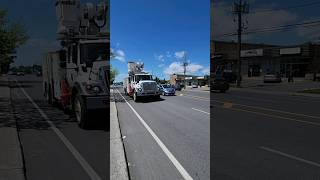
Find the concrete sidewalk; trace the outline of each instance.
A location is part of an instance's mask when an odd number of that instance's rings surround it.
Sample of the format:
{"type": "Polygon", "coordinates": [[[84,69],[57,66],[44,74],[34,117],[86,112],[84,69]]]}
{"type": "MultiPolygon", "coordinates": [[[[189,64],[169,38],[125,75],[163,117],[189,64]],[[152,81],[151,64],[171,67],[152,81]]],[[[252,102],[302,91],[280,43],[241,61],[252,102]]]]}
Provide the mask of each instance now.
{"type": "MultiPolygon", "coordinates": [[[[122,140],[118,118],[115,102],[111,101],[110,102],[110,180],[127,180],[129,179],[128,174],[127,162],[126,161],[124,147],[122,140]]],[[[113,89],[111,89],[111,93],[113,93],[113,89]]]]}
{"type": "Polygon", "coordinates": [[[7,77],[0,76],[0,180],[25,180],[24,172],[24,168],[22,154],[15,120],[11,112],[10,101],[10,89],[8,83],[7,77]]]}

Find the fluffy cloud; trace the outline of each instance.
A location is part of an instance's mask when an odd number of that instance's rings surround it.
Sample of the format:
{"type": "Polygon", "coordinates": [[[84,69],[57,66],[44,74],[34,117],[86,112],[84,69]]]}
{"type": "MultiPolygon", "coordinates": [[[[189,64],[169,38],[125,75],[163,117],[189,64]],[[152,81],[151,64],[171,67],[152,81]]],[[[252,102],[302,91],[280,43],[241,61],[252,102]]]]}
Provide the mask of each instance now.
{"type": "Polygon", "coordinates": [[[173,57],[172,56],[170,52],[171,51],[167,51],[166,53],[166,57],[169,58],[173,57]]]}
{"type": "Polygon", "coordinates": [[[200,71],[204,74],[202,75],[209,75],[210,73],[210,67],[205,67],[207,68],[202,69],[202,71],[200,71]]]}
{"type": "Polygon", "coordinates": [[[159,61],[164,62],[165,60],[164,55],[159,55],[157,58],[159,61]]]}
{"type": "Polygon", "coordinates": [[[159,64],[158,67],[160,68],[164,67],[165,64],[159,64]]]}
{"type": "MultiPolygon", "coordinates": [[[[304,37],[309,40],[314,40],[319,38],[320,36],[319,27],[318,25],[316,26],[310,26],[302,27],[304,26],[297,28],[297,32],[299,36],[304,37]]],[[[306,22],[310,22],[315,21],[320,19],[320,17],[312,17],[314,18],[310,18],[307,20],[303,21],[304,23],[306,22]]]]}
{"type": "Polygon", "coordinates": [[[186,52],[187,51],[179,51],[174,53],[176,58],[179,59],[181,59],[185,56],[186,52]]]}
{"type": "MultiPolygon", "coordinates": [[[[184,69],[181,63],[179,62],[175,62],[171,63],[167,68],[165,68],[164,72],[166,75],[170,75],[176,73],[176,74],[180,74],[184,72],[184,69]]],[[[201,71],[204,67],[198,64],[192,63],[191,63],[187,66],[186,73],[191,74],[199,73],[199,71],[201,71]]]]}
{"type": "MultiPolygon", "coordinates": [[[[269,9],[276,9],[277,5],[274,4],[268,5],[263,4],[258,7],[253,11],[260,13],[250,13],[244,16],[244,23],[247,19],[248,25],[247,24],[248,29],[243,32],[252,30],[270,27],[280,26],[288,24],[293,23],[297,20],[297,15],[285,10],[271,11],[263,11],[269,9]]],[[[213,13],[213,34],[214,38],[218,39],[222,39],[229,40],[236,38],[234,37],[221,37],[220,34],[231,33],[236,33],[237,27],[237,23],[233,20],[236,20],[235,16],[233,15],[231,10],[232,4],[228,3],[215,3],[213,13]]],[[[251,35],[249,36],[244,36],[244,38],[249,39],[253,36],[251,35]]],[[[274,32],[268,32],[271,33],[276,33],[274,32]]]]}
{"type": "Polygon", "coordinates": [[[125,62],[125,55],[124,51],[119,49],[117,50],[115,50],[111,48],[111,52],[114,56],[113,59],[119,60],[121,62],[125,62]]]}

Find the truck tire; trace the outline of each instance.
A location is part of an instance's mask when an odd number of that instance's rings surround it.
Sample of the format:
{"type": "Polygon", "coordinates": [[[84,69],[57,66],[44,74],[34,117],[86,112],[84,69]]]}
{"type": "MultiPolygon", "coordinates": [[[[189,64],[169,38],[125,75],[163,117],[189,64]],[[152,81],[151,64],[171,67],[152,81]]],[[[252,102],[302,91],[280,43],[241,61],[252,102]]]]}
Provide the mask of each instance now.
{"type": "Polygon", "coordinates": [[[135,103],[136,102],[138,101],[138,97],[136,93],[134,91],[133,95],[133,99],[135,103]]]}
{"type": "Polygon", "coordinates": [[[85,129],[87,127],[88,123],[87,110],[85,106],[85,104],[82,98],[78,93],[74,99],[73,106],[73,110],[76,117],[76,119],[80,128],[85,129]]]}

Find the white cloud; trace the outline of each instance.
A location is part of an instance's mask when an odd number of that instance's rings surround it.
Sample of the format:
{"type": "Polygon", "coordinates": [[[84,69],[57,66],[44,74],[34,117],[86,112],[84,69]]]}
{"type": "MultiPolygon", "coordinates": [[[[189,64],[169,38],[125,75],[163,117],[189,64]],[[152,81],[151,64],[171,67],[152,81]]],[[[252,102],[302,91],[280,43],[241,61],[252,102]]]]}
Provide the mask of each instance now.
{"type": "Polygon", "coordinates": [[[202,75],[209,75],[210,73],[210,67],[207,67],[203,68],[201,72],[204,74],[202,75]]]}
{"type": "Polygon", "coordinates": [[[158,67],[160,68],[164,67],[165,64],[159,64],[158,67]]]}
{"type": "Polygon", "coordinates": [[[111,53],[115,54],[114,55],[113,59],[119,60],[121,62],[125,62],[125,54],[123,50],[117,49],[119,50],[113,50],[115,49],[111,48],[111,53]]]}
{"type": "MultiPolygon", "coordinates": [[[[184,72],[184,69],[181,63],[179,62],[175,62],[171,63],[166,69],[165,67],[164,74],[169,75],[176,73],[176,74],[180,74],[184,72]]],[[[191,63],[187,66],[186,71],[186,73],[189,74],[195,74],[200,72],[203,68],[204,67],[198,64],[192,63],[191,63]]]]}
{"type": "MultiPolygon", "coordinates": [[[[315,41],[319,40],[320,34],[319,30],[319,26],[307,26],[305,27],[300,27],[296,29],[298,30],[296,30],[299,36],[306,38],[306,39],[315,41]]],[[[308,19],[304,21],[303,22],[303,23],[315,21],[319,19],[320,17],[313,17],[308,19]]]]}
{"type": "MultiPolygon", "coordinates": [[[[259,12],[261,13],[249,13],[243,17],[245,23],[247,19],[248,24],[246,26],[249,28],[243,32],[252,30],[270,27],[280,26],[292,23],[297,20],[297,15],[288,11],[284,10],[274,11],[270,11],[260,12],[267,9],[273,9],[277,8],[277,4],[272,4],[266,5],[267,4],[262,4],[253,11],[259,12]]],[[[219,35],[229,33],[236,33],[237,29],[237,22],[233,20],[237,20],[233,14],[231,8],[233,4],[221,3],[216,3],[214,7],[213,14],[214,19],[213,20],[213,34],[215,39],[233,40],[237,36],[226,36],[224,37],[219,35]]],[[[245,39],[250,39],[253,35],[248,36],[244,36],[245,39]]],[[[267,32],[270,33],[276,33],[274,32],[267,32]]]]}
{"type": "Polygon", "coordinates": [[[186,52],[187,51],[177,51],[179,52],[175,52],[175,56],[177,59],[181,59],[185,56],[186,52]]]}
{"type": "Polygon", "coordinates": [[[169,58],[173,57],[172,56],[170,52],[171,51],[167,51],[166,53],[166,57],[169,58]]]}
{"type": "Polygon", "coordinates": [[[159,61],[164,62],[164,60],[165,62],[164,55],[160,55],[157,57],[159,61]]]}

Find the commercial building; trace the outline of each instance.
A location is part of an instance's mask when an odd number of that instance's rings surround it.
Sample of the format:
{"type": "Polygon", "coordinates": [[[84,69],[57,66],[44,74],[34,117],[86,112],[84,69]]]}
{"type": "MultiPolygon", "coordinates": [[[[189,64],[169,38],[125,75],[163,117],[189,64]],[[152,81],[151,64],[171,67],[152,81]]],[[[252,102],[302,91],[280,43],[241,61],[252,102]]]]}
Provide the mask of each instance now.
{"type": "Polygon", "coordinates": [[[188,86],[192,86],[190,85],[196,84],[194,85],[204,86],[209,84],[209,76],[204,76],[186,75],[185,76],[182,74],[173,74],[171,75],[170,76],[170,84],[175,85],[184,85],[184,79],[187,85],[188,86]]]}
{"type": "MultiPolygon", "coordinates": [[[[252,77],[255,76],[261,76],[268,73],[279,73],[283,77],[287,77],[291,72],[296,77],[310,77],[314,73],[320,73],[320,44],[312,43],[305,43],[300,45],[290,46],[281,46],[262,44],[242,43],[241,60],[241,72],[242,76],[252,77]]],[[[237,63],[238,59],[237,54],[237,43],[233,42],[217,41],[211,41],[211,67],[213,72],[225,70],[236,72],[237,70],[237,63]]]]}

